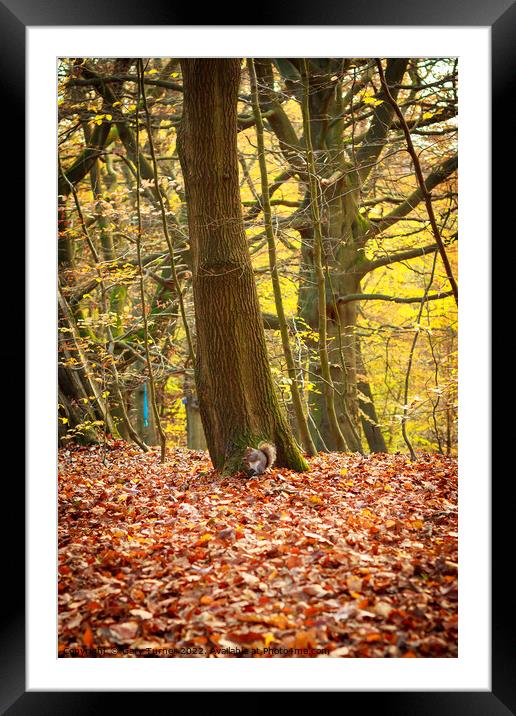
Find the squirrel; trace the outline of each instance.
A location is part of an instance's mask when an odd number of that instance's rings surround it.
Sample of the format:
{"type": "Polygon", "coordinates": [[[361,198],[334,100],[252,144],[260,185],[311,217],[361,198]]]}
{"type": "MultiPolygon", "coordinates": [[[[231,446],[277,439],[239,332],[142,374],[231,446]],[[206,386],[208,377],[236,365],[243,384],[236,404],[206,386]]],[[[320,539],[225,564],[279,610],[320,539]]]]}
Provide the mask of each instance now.
{"type": "Polygon", "coordinates": [[[274,445],[266,442],[263,442],[259,444],[257,449],[251,447],[247,447],[242,461],[243,462],[244,470],[249,476],[253,476],[263,474],[267,468],[271,468],[274,464],[276,459],[276,449],[274,445]]]}

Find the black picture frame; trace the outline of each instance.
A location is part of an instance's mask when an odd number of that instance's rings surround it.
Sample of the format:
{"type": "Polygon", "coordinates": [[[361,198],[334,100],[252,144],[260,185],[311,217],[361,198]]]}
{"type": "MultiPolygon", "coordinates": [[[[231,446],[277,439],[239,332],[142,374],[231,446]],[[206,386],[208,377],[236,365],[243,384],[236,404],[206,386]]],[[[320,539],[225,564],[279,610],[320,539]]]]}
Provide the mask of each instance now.
{"type": "MultiPolygon", "coordinates": [[[[274,5],[266,0],[261,6],[259,19],[242,16],[242,8],[233,11],[239,23],[223,22],[219,4],[201,9],[207,25],[262,25],[487,26],[492,28],[492,96],[493,102],[492,177],[506,177],[503,169],[512,164],[510,151],[514,144],[509,104],[514,92],[516,41],[516,5],[510,0],[431,0],[351,1],[346,4],[323,0],[310,4],[289,1],[274,5]]],[[[27,26],[98,25],[189,25],[193,15],[168,0],[149,0],[138,4],[120,0],[91,0],[81,4],[67,0],[0,0],[0,74],[4,107],[2,149],[5,185],[3,197],[9,197],[9,213],[13,216],[25,216],[23,178],[15,182],[16,173],[24,170],[24,152],[19,125],[25,110],[25,30],[27,26]],[[16,141],[9,139],[15,131],[18,137],[16,141]]],[[[368,707],[386,714],[421,716],[466,714],[470,716],[505,716],[516,711],[516,643],[514,621],[514,592],[508,592],[507,570],[512,571],[509,546],[513,541],[514,482],[509,469],[492,488],[493,516],[492,562],[493,568],[492,609],[492,691],[428,692],[346,692],[342,706],[347,709],[368,707]]],[[[3,563],[4,591],[10,595],[1,613],[0,684],[0,712],[14,716],[32,714],[90,714],[120,708],[120,692],[25,692],[25,643],[24,532],[19,520],[14,539],[4,538],[3,563]]],[[[503,217],[514,202],[512,182],[500,178],[492,195],[493,217],[503,217]]],[[[9,511],[16,506],[21,514],[25,503],[23,481],[20,474],[9,477],[9,511]]],[[[16,348],[7,357],[11,366],[23,338],[19,317],[8,330],[18,331],[10,341],[16,348]]],[[[150,694],[130,692],[131,711],[147,707],[150,694]]],[[[492,454],[503,452],[510,428],[499,426],[492,454]]],[[[20,265],[21,235],[17,234],[8,247],[20,265]]],[[[511,228],[500,218],[492,229],[510,240],[511,228]]],[[[479,300],[489,301],[490,287],[481,287],[479,300]]],[[[500,333],[501,318],[496,320],[493,313],[493,334],[500,333]]],[[[498,371],[499,390],[507,390],[503,375],[498,371]]],[[[170,708],[172,694],[163,694],[170,708]]]]}

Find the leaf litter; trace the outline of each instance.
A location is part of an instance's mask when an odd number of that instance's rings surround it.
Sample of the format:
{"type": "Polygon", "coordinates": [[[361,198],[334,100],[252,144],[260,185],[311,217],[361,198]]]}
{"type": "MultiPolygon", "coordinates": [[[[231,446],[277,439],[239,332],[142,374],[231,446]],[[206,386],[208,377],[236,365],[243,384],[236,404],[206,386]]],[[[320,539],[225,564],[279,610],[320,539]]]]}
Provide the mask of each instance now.
{"type": "Polygon", "coordinates": [[[128,443],[116,440],[107,446],[71,447],[59,450],[59,521],[58,654],[63,657],[255,657],[420,658],[457,656],[457,464],[455,458],[425,454],[412,463],[406,455],[328,453],[310,459],[310,472],[302,474],[279,468],[257,478],[227,477],[212,469],[207,453],[178,449],[169,452],[167,462],[162,466],[157,450],[144,453],[128,443]]]}

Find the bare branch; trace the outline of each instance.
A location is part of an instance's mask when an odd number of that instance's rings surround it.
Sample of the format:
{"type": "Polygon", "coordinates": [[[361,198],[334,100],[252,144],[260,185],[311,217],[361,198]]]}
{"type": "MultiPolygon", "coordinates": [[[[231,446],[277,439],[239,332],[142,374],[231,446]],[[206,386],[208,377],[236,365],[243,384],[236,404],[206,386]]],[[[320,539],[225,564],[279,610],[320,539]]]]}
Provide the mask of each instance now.
{"type": "Polygon", "coordinates": [[[422,247],[418,247],[401,251],[386,255],[378,259],[368,261],[365,265],[363,263],[360,268],[364,275],[369,272],[378,268],[402,261],[423,256],[434,252],[438,250],[437,244],[433,244],[422,247]]]}
{"type": "MultiPolygon", "coordinates": [[[[410,214],[415,207],[425,198],[423,190],[419,187],[409,197],[376,223],[374,230],[375,234],[380,233],[396,223],[402,218],[410,214]]],[[[426,188],[429,192],[439,184],[446,180],[457,169],[458,163],[458,156],[455,154],[438,167],[433,170],[424,180],[426,188]]]]}
{"type": "MultiPolygon", "coordinates": [[[[372,300],[378,300],[404,304],[419,303],[422,301],[422,297],[411,297],[405,298],[385,295],[383,294],[349,294],[337,299],[337,303],[348,303],[353,301],[372,300]]],[[[454,295],[454,292],[450,290],[445,292],[428,295],[423,299],[426,301],[436,300],[448,297],[454,295]]]]}
{"type": "Polygon", "coordinates": [[[456,303],[458,304],[458,286],[452,271],[446,251],[437,223],[432,202],[431,194],[425,182],[420,163],[411,138],[409,129],[401,111],[389,89],[382,67],[381,61],[377,59],[377,65],[380,78],[387,100],[392,107],[399,120],[404,132],[408,151],[412,159],[418,183],[424,198],[430,222],[434,236],[439,248],[439,253],[443,262],[456,303]]]}

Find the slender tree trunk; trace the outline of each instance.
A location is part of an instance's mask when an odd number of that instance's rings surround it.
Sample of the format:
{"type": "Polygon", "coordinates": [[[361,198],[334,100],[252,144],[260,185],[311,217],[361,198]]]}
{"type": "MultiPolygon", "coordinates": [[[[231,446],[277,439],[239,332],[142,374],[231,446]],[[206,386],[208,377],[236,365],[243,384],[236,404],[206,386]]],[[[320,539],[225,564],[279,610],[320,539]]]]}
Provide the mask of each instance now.
{"type": "Polygon", "coordinates": [[[298,383],[298,372],[290,344],[288,328],[283,305],[279,273],[277,265],[276,244],[272,223],[272,217],[265,155],[263,122],[259,104],[256,76],[253,59],[248,59],[248,65],[251,81],[253,110],[256,122],[256,129],[261,180],[263,210],[268,246],[270,269],[276,308],[280,330],[283,351],[291,383],[291,393],[298,432],[305,450],[311,455],[315,455],[317,451],[309,431],[301,394],[298,383]]]}
{"type": "Polygon", "coordinates": [[[320,202],[311,134],[309,99],[310,86],[306,60],[303,60],[303,83],[304,87],[303,106],[303,125],[305,136],[307,163],[307,168],[309,176],[310,199],[314,232],[314,240],[313,257],[318,295],[318,308],[319,354],[328,421],[330,428],[330,432],[338,450],[346,450],[347,446],[339,424],[335,407],[335,390],[332,378],[327,347],[327,324],[326,279],[323,268],[323,243],[322,226],[320,212],[320,202]]]}
{"type": "Polygon", "coordinates": [[[58,262],[60,267],[73,268],[75,255],[75,247],[74,242],[69,233],[69,222],[67,208],[67,197],[59,194],[58,201],[58,262]]]}
{"type": "Polygon", "coordinates": [[[278,465],[301,471],[308,468],[279,405],[273,384],[255,281],[241,214],[237,149],[237,103],[240,75],[240,59],[186,59],[181,61],[184,87],[184,110],[178,141],[178,148],[185,181],[189,229],[193,258],[193,282],[197,335],[196,382],[202,420],[211,459],[215,467],[231,473],[238,470],[245,447],[266,439],[275,443],[278,455],[278,465]]]}
{"type": "Polygon", "coordinates": [[[155,412],[152,404],[150,387],[148,379],[144,381],[133,393],[134,399],[136,417],[135,426],[139,435],[146,445],[152,446],[161,445],[162,441],[156,422],[155,412]]]}
{"type": "MultiPolygon", "coordinates": [[[[137,177],[136,181],[137,191],[137,251],[141,308],[143,321],[144,345],[147,365],[149,396],[147,390],[147,382],[143,385],[144,411],[150,403],[160,441],[161,453],[161,462],[164,463],[166,458],[166,436],[161,422],[157,403],[156,388],[150,351],[150,341],[144,284],[144,279],[142,259],[142,216],[140,206],[140,188],[141,184],[139,138],[139,115],[137,109],[136,118],[136,163],[137,177]]],[[[138,62],[139,89],[137,97],[137,107],[142,97],[147,112],[143,87],[143,64],[140,58],[138,62]]],[[[154,181],[157,187],[157,174],[154,181]]]]}
{"type": "Polygon", "coordinates": [[[197,399],[192,396],[188,396],[185,404],[186,416],[187,440],[187,447],[194,450],[207,450],[207,445],[197,399]]]}
{"type": "MultiPolygon", "coordinates": [[[[69,370],[64,366],[60,366],[59,384],[64,395],[75,402],[82,401],[85,407],[84,409],[89,419],[103,421],[105,430],[114,436],[118,435],[115,425],[105,398],[102,394],[102,387],[97,384],[92,372],[89,361],[81,347],[80,340],[73,315],[60,289],[58,295],[59,316],[62,323],[69,329],[74,352],[80,367],[76,370],[69,370]],[[72,386],[71,390],[67,390],[67,385],[72,386]]],[[[61,346],[61,352],[65,361],[70,361],[72,356],[64,341],[61,346]]]]}
{"type": "Polygon", "coordinates": [[[358,394],[359,406],[362,413],[361,418],[362,428],[371,452],[387,452],[387,446],[379,424],[378,418],[370,385],[367,379],[366,370],[361,349],[360,342],[357,337],[356,345],[357,350],[358,394]]]}

